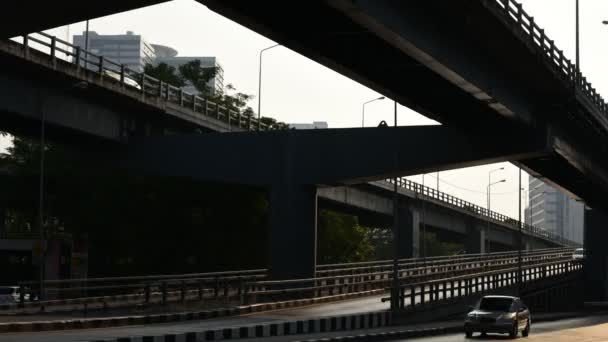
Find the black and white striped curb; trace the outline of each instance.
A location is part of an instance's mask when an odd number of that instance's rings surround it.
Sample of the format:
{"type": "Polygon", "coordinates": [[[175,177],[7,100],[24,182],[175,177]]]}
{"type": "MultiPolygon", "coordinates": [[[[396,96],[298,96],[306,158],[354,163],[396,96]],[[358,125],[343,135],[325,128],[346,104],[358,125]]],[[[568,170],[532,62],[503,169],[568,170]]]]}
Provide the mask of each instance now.
{"type": "MultiPolygon", "coordinates": [[[[250,338],[258,338],[315,333],[343,331],[383,327],[390,325],[390,311],[380,311],[367,313],[348,315],[317,318],[304,320],[279,322],[209,330],[176,334],[169,334],[157,336],[135,336],[110,339],[104,339],[103,342],[188,342],[211,341],[250,338]]],[[[98,342],[94,340],[90,342],[98,342]]]]}
{"type": "Polygon", "coordinates": [[[382,294],[386,291],[380,289],[368,291],[330,296],[284,301],[280,302],[256,304],[241,306],[230,308],[176,313],[114,317],[48,321],[22,322],[0,323],[0,333],[15,332],[24,332],[100,328],[134,325],[161,323],[195,320],[203,320],[207,319],[271,311],[316,304],[333,302],[343,300],[375,295],[382,294]]]}
{"type": "Polygon", "coordinates": [[[302,340],[294,342],[326,342],[333,341],[331,342],[340,341],[386,341],[405,338],[411,338],[433,336],[448,334],[459,333],[464,332],[464,329],[462,325],[452,325],[443,327],[420,329],[392,331],[356,335],[332,337],[326,338],[302,340]]]}
{"type": "MultiPolygon", "coordinates": [[[[438,327],[418,329],[398,330],[382,332],[353,335],[346,335],[314,339],[300,340],[293,342],[325,342],[348,341],[388,341],[397,339],[421,337],[460,333],[464,333],[464,327],[462,323],[446,324],[444,326],[438,327]]],[[[577,312],[565,312],[554,314],[542,314],[533,319],[537,322],[546,322],[581,317],[590,315],[589,313],[577,312]]]]}

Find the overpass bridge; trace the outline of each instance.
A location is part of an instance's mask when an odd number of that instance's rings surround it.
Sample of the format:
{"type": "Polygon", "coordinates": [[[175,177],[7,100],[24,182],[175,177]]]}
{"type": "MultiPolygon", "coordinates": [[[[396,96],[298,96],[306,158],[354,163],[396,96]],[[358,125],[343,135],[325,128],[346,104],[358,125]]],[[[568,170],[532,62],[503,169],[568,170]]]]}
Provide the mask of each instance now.
{"type": "MultiPolygon", "coordinates": [[[[279,276],[312,275],[315,269],[313,248],[318,185],[348,185],[400,176],[501,161],[513,161],[535,175],[585,200],[594,209],[587,211],[587,282],[589,298],[605,299],[608,280],[605,274],[607,252],[601,242],[605,240],[607,173],[604,155],[606,151],[606,104],[589,83],[518,3],[510,0],[483,0],[463,2],[429,1],[380,1],[354,0],[305,1],[283,4],[267,1],[255,2],[200,0],[212,9],[382,93],[444,124],[440,127],[381,128],[318,132],[280,132],[190,136],[160,137],[136,143],[127,158],[147,169],[173,175],[267,186],[271,194],[271,240],[288,242],[291,247],[273,250],[274,270],[279,276]],[[254,147],[249,156],[228,157],[212,151],[210,156],[226,162],[208,169],[179,154],[186,147],[216,146],[223,151],[254,147]],[[234,173],[234,165],[266,164],[264,169],[257,167],[248,175],[234,173]],[[426,151],[412,151],[412,143],[423,138],[433,141],[426,151]],[[475,131],[471,127],[484,127],[484,132],[475,131]],[[279,260],[295,261],[295,267],[279,260]],[[307,20],[316,18],[314,28],[307,20]]],[[[119,10],[110,3],[107,8],[119,10]]]]}
{"type": "MultiPolygon", "coordinates": [[[[2,118],[5,125],[29,133],[36,130],[30,123],[39,119],[44,111],[46,122],[57,131],[57,137],[68,140],[85,135],[122,145],[131,143],[137,147],[142,138],[164,136],[174,133],[187,134],[193,132],[242,132],[250,130],[267,130],[272,129],[250,117],[244,117],[239,113],[155,79],[143,73],[139,73],[51,36],[41,33],[23,36],[20,41],[8,41],[0,44],[0,58],[6,59],[7,71],[5,81],[13,86],[4,95],[3,110],[7,115],[2,118]],[[41,80],[49,78],[63,86],[59,87],[41,80]],[[86,89],[67,85],[77,85],[86,81],[86,89]],[[19,94],[27,94],[27,102],[19,94]]],[[[512,219],[408,181],[400,180],[406,196],[402,196],[402,226],[400,257],[411,257],[419,255],[418,243],[421,225],[432,227],[439,231],[457,233],[469,252],[485,252],[487,243],[501,250],[513,249],[517,244],[517,221],[512,219]],[[421,203],[430,201],[429,214],[425,222],[421,222],[421,203]],[[450,218],[459,212],[457,223],[450,218]]],[[[385,181],[377,181],[353,188],[320,186],[318,196],[324,206],[340,203],[347,211],[355,209],[362,220],[373,217],[376,225],[387,226],[392,213],[392,204],[388,199],[392,196],[385,181]],[[367,207],[358,206],[353,202],[366,203],[367,207]],[[351,194],[348,198],[339,192],[351,194]]],[[[216,164],[227,165],[232,175],[224,168],[204,175],[181,163],[155,163],[151,168],[143,158],[144,169],[156,169],[161,165],[174,165],[185,170],[160,170],[165,174],[179,174],[197,178],[265,185],[274,181],[277,172],[264,170],[243,176],[241,165],[248,164],[243,159],[230,157],[232,165],[222,162],[227,157],[221,148],[216,148],[221,154],[206,160],[216,160],[216,164]]],[[[537,248],[573,244],[541,229],[522,225],[526,237],[525,247],[537,248]]],[[[157,154],[160,149],[145,145],[144,156],[149,152],[157,154]]],[[[267,156],[272,156],[277,146],[267,149],[261,146],[267,156]]],[[[141,160],[140,152],[136,156],[128,155],[128,159],[141,160]]],[[[279,239],[273,246],[284,244],[284,239],[279,239]]],[[[331,183],[318,178],[314,183],[331,183]]],[[[307,161],[307,168],[316,163],[307,161]]],[[[314,250],[314,246],[307,249],[307,254],[314,250]]],[[[336,138],[331,132],[326,138],[336,138]]],[[[282,233],[292,233],[280,228],[282,233]]],[[[160,140],[165,149],[166,141],[160,140]]],[[[286,264],[285,269],[294,267],[286,264]]],[[[216,144],[209,141],[208,146],[216,144]]]]}

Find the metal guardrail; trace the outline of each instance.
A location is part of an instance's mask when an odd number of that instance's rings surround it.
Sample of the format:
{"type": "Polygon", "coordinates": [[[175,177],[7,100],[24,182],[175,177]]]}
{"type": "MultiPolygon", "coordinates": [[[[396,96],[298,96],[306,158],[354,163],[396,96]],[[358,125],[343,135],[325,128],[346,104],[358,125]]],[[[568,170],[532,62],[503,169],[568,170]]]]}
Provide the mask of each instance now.
{"type": "MultiPolygon", "coordinates": [[[[404,269],[422,267],[438,267],[454,265],[465,262],[469,262],[486,263],[492,260],[498,259],[517,258],[519,253],[515,250],[510,252],[502,252],[478,254],[468,254],[452,256],[443,256],[424,258],[419,258],[399,259],[398,264],[400,269],[404,269]]],[[[393,270],[393,260],[383,260],[381,261],[318,265],[316,273],[318,277],[334,275],[338,275],[379,272],[393,270]]],[[[571,256],[574,250],[571,248],[549,248],[545,249],[539,249],[522,252],[522,257],[560,253],[571,256]]]]}
{"type": "Polygon", "coordinates": [[[554,41],[547,37],[544,30],[537,25],[533,17],[526,13],[523,9],[521,4],[513,0],[484,0],[484,2],[494,9],[505,19],[509,22],[512,27],[516,28],[523,37],[523,40],[529,42],[536,50],[564,80],[581,93],[597,110],[605,119],[608,115],[608,106],[603,98],[577,68],[575,64],[565,57],[563,51],[557,48],[554,41]]]}
{"type": "MultiPolygon", "coordinates": [[[[248,283],[242,291],[244,303],[263,302],[279,300],[295,296],[323,296],[356,292],[378,289],[383,289],[392,285],[393,273],[391,269],[385,269],[380,271],[376,271],[318,277],[307,279],[277,280],[265,280],[248,283]]],[[[400,284],[406,284],[433,281],[437,279],[480,273],[485,273],[513,267],[518,264],[517,254],[506,256],[498,256],[484,260],[476,260],[453,263],[448,262],[440,265],[400,265],[398,273],[400,284]]],[[[522,255],[522,264],[526,266],[539,265],[557,261],[564,262],[572,259],[572,250],[556,249],[556,250],[543,253],[529,253],[529,255],[522,255]]]]}
{"type": "MultiPolygon", "coordinates": [[[[538,237],[566,246],[579,246],[579,244],[564,238],[556,234],[539,227],[533,226],[519,221],[502,214],[495,212],[461,199],[448,194],[412,181],[404,178],[397,178],[397,185],[402,188],[415,192],[419,197],[424,198],[433,199],[457,208],[463,209],[480,216],[493,221],[508,225],[517,231],[521,223],[523,233],[538,237]]],[[[390,179],[386,181],[393,184],[394,180],[390,179]]]]}
{"type": "MultiPolygon", "coordinates": [[[[433,302],[449,301],[473,295],[478,295],[502,288],[517,285],[518,268],[514,267],[486,272],[469,274],[407,284],[401,284],[396,290],[396,309],[402,311],[416,311],[433,302]]],[[[582,269],[582,264],[569,259],[524,266],[522,268],[522,283],[528,283],[574,272],[582,269]]],[[[387,301],[391,298],[383,298],[383,301],[387,301]]]]}
{"type": "MultiPolygon", "coordinates": [[[[58,38],[41,32],[24,35],[20,41],[10,41],[22,45],[24,56],[29,56],[37,44],[44,49],[48,49],[48,55],[54,66],[60,63],[73,68],[78,72],[91,73],[106,81],[115,82],[124,89],[128,89],[135,93],[140,93],[142,100],[148,97],[158,98],[190,110],[204,117],[211,117],[224,122],[230,127],[236,127],[246,130],[269,130],[273,128],[250,115],[245,115],[239,111],[224,106],[194,94],[187,92],[180,88],[159,80],[142,72],[136,71],[116,62],[58,38]]],[[[35,49],[41,53],[47,53],[39,49],[35,49]]]]}
{"type": "MultiPolygon", "coordinates": [[[[45,293],[54,299],[25,303],[25,295],[29,289],[35,290],[39,284],[34,281],[21,283],[21,306],[26,307],[118,302],[156,303],[165,304],[172,300],[180,301],[209,299],[238,300],[243,303],[249,303],[278,295],[286,295],[310,292],[313,283],[316,296],[355,292],[388,286],[392,277],[392,264],[388,261],[381,261],[362,266],[361,263],[329,265],[320,266],[316,278],[272,281],[266,281],[267,269],[172,275],[165,275],[54,280],[47,280],[45,293]]],[[[482,270],[488,270],[515,264],[517,260],[517,252],[502,252],[482,255],[430,258],[426,261],[419,259],[403,259],[399,264],[399,277],[405,279],[431,279],[446,273],[454,275],[482,270]]],[[[572,257],[573,249],[555,248],[522,253],[522,261],[526,264],[572,257]]]]}

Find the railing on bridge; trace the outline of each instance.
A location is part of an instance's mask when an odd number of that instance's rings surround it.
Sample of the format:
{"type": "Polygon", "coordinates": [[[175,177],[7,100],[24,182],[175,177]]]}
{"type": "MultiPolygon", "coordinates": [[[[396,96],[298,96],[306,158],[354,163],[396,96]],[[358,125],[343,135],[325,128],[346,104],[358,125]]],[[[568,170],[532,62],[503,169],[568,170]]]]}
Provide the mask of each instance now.
{"type": "Polygon", "coordinates": [[[17,40],[10,40],[14,43],[21,44],[23,51],[23,55],[27,58],[34,48],[39,52],[48,54],[49,58],[54,66],[62,63],[88,75],[93,74],[105,81],[116,83],[123,89],[128,89],[135,94],[139,93],[142,100],[146,98],[157,98],[193,111],[202,118],[213,118],[227,123],[229,127],[236,127],[246,130],[270,130],[274,128],[250,115],[246,115],[237,110],[230,109],[213,101],[185,91],[180,88],[159,80],[143,72],[136,71],[105,57],[84,49],[51,35],[41,32],[26,35],[17,40]]]}
{"type": "MultiPolygon", "coordinates": [[[[466,297],[479,295],[498,291],[505,288],[517,286],[519,276],[517,267],[501,269],[448,277],[427,281],[423,281],[400,285],[397,289],[393,289],[395,309],[401,311],[417,311],[425,308],[425,306],[434,302],[443,302],[454,301],[466,297]]],[[[569,259],[528,265],[523,265],[521,280],[522,284],[540,280],[544,280],[582,270],[582,264],[569,259]]],[[[384,302],[392,298],[383,298],[384,302]]]]}
{"type": "MultiPolygon", "coordinates": [[[[27,289],[35,290],[39,286],[37,282],[25,282],[20,284],[22,297],[20,303],[22,307],[81,305],[85,308],[106,308],[108,303],[118,306],[128,306],[138,304],[166,304],[170,302],[178,302],[212,300],[230,301],[243,304],[258,302],[266,302],[305,296],[318,297],[374,290],[382,290],[391,285],[392,277],[392,261],[377,261],[379,262],[323,265],[318,266],[316,277],[309,279],[277,280],[266,281],[267,269],[224,272],[151,276],[52,280],[46,282],[46,293],[53,299],[40,302],[24,302],[27,289]]],[[[482,272],[488,272],[517,265],[518,252],[501,252],[497,253],[421,259],[400,259],[398,274],[403,284],[430,280],[451,276],[482,272]]],[[[522,263],[529,266],[549,262],[572,260],[573,249],[555,247],[554,249],[536,250],[522,253],[522,263]]]]}
{"type": "Polygon", "coordinates": [[[604,117],[608,117],[608,106],[602,97],[571,61],[565,57],[563,51],[557,48],[554,41],[547,37],[544,30],[537,25],[533,17],[524,11],[521,4],[513,0],[484,0],[484,2],[493,8],[505,18],[509,21],[511,26],[517,28],[520,34],[524,36],[524,40],[530,42],[539,53],[540,55],[544,57],[559,75],[574,88],[580,91],[586,99],[590,101],[595,107],[604,117]]]}
{"type": "MultiPolygon", "coordinates": [[[[578,246],[579,244],[564,238],[558,235],[539,227],[533,226],[519,221],[502,214],[495,212],[461,199],[437,190],[403,178],[397,178],[397,185],[402,188],[415,192],[420,197],[436,200],[454,207],[466,210],[477,215],[482,216],[487,219],[507,225],[513,229],[518,229],[520,223],[524,233],[548,240],[564,246],[578,246]]],[[[394,183],[394,179],[389,179],[387,182],[394,183]]]]}

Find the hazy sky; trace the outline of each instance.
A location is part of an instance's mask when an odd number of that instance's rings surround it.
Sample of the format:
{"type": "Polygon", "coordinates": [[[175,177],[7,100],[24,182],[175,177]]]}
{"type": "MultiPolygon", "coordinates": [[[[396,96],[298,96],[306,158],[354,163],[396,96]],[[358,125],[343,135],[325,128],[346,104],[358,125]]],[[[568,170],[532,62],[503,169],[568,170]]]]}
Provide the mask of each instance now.
{"type": "MultiPolygon", "coordinates": [[[[175,0],[167,3],[96,19],[90,21],[90,30],[103,34],[120,34],[130,30],[143,35],[149,42],[167,45],[177,49],[180,56],[216,56],[224,69],[225,84],[232,83],[242,92],[257,95],[258,69],[258,54],[260,49],[271,46],[274,42],[215,13],[193,0],[175,0]]],[[[316,121],[327,121],[330,127],[361,127],[361,103],[381,95],[282,46],[264,52],[262,113],[288,123],[302,123],[316,121]]],[[[488,170],[504,166],[505,170],[493,174],[493,180],[504,178],[508,181],[493,187],[492,209],[517,218],[517,168],[507,163],[444,172],[440,174],[440,189],[485,207],[488,170]]],[[[608,57],[608,26],[602,26],[601,21],[608,18],[608,0],[581,0],[581,70],[601,94],[608,95],[608,80],[605,76],[608,57]]],[[[570,58],[574,60],[574,0],[522,0],[524,8],[570,58]]],[[[393,123],[393,102],[387,99],[366,105],[366,126],[375,126],[382,120],[393,123]]],[[[398,125],[415,125],[434,124],[436,123],[400,105],[398,125]]],[[[47,31],[63,39],[84,31],[84,22],[47,31]]],[[[433,174],[425,177],[425,182],[435,187],[436,181],[433,174]]],[[[249,104],[256,109],[257,98],[249,104]]],[[[7,143],[0,140],[0,151],[7,143]]],[[[522,182],[527,189],[527,175],[522,182]]],[[[414,180],[422,181],[418,175],[414,180]]]]}

